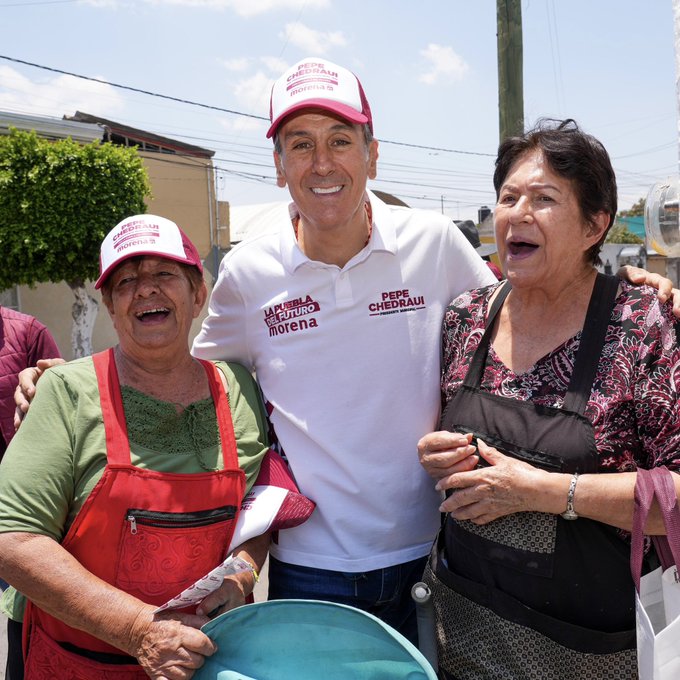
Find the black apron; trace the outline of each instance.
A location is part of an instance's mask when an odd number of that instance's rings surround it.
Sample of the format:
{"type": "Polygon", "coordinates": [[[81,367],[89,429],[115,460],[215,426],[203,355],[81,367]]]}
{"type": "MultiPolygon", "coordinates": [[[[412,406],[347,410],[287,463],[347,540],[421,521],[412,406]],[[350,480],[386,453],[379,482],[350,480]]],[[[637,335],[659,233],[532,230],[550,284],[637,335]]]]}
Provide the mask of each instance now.
{"type": "MultiPolygon", "coordinates": [[[[441,667],[445,677],[475,680],[482,678],[525,679],[636,679],[634,588],[629,568],[629,547],[612,527],[583,517],[571,522],[557,515],[525,511],[479,526],[447,516],[426,574],[435,594],[441,667]]],[[[495,320],[511,286],[506,283],[494,301],[486,323],[486,329],[464,381],[444,410],[440,429],[458,432],[471,432],[504,453],[547,471],[567,473],[597,473],[598,457],[592,423],[584,416],[618,288],[618,279],[598,274],[590,301],[569,387],[562,408],[547,407],[491,394],[479,390],[495,320]]]]}

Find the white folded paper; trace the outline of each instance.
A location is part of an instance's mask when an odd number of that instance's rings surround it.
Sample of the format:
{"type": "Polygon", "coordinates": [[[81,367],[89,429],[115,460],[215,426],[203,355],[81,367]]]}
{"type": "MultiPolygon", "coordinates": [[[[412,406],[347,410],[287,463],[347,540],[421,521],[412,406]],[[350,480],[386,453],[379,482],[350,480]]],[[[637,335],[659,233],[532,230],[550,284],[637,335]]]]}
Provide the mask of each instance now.
{"type": "Polygon", "coordinates": [[[211,593],[218,589],[222,584],[224,577],[245,571],[252,571],[252,566],[246,561],[239,557],[229,556],[226,560],[179,594],[155,610],[155,614],[166,610],[183,608],[196,605],[211,593]]]}
{"type": "Polygon", "coordinates": [[[276,518],[279,511],[290,491],[280,486],[253,486],[243,500],[232,539],[229,548],[230,553],[237,547],[249,539],[267,532],[276,518]]]}
{"type": "Polygon", "coordinates": [[[254,486],[246,495],[243,500],[229,548],[230,556],[210,572],[157,609],[157,613],[169,609],[180,609],[195,605],[220,587],[225,577],[252,569],[249,563],[239,557],[232,557],[230,552],[249,539],[265,534],[276,518],[278,512],[290,491],[279,486],[254,486]]]}
{"type": "Polygon", "coordinates": [[[221,585],[224,577],[252,569],[251,565],[243,559],[230,555],[234,549],[253,537],[288,526],[294,526],[304,521],[314,509],[314,503],[297,492],[281,486],[269,485],[255,485],[244,498],[228,551],[230,557],[203,577],[156,610],[156,612],[192,606],[197,604],[221,585]]]}

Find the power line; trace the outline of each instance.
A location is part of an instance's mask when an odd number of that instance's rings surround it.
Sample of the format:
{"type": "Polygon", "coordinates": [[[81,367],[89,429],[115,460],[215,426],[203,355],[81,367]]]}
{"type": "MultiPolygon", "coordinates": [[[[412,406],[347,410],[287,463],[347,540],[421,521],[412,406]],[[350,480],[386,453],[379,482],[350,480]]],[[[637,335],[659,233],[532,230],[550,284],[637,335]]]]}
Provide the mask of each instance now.
{"type": "MultiPolygon", "coordinates": [[[[106,85],[125,90],[163,99],[193,106],[269,122],[269,118],[203,103],[133,87],[54,68],[0,54],[0,59],[52,72],[106,85]]],[[[424,150],[466,155],[488,157],[495,157],[495,154],[444,148],[380,139],[381,143],[388,144],[424,150]]]]}
{"type": "Polygon", "coordinates": [[[430,151],[438,151],[442,152],[476,156],[491,157],[495,158],[496,154],[479,152],[466,151],[420,145],[408,143],[391,141],[382,139],[378,140],[383,143],[430,151]]]}
{"type": "Polygon", "coordinates": [[[77,78],[106,85],[117,88],[185,104],[251,118],[268,121],[268,118],[215,106],[189,100],[120,84],[96,78],[89,77],[55,68],[37,64],[30,62],[2,55],[0,55],[1,59],[64,75],[68,75],[77,78]]]}
{"type": "MultiPolygon", "coordinates": [[[[224,164],[244,165],[255,167],[262,167],[272,170],[271,163],[267,165],[241,161],[235,161],[228,159],[219,159],[217,163],[212,166],[214,171],[235,175],[250,179],[265,180],[273,185],[277,178],[272,174],[252,173],[231,169],[224,164]]],[[[490,189],[482,189],[466,188],[447,185],[434,184],[423,182],[404,181],[385,178],[380,179],[381,184],[403,185],[428,189],[435,189],[440,191],[477,193],[488,194],[492,193],[490,189]]],[[[205,167],[187,157],[175,157],[171,155],[162,158],[154,159],[157,163],[162,163],[170,165],[200,168],[205,167]]]]}
{"type": "MultiPolygon", "coordinates": [[[[0,59],[76,78],[95,82],[117,88],[157,98],[207,109],[260,120],[268,122],[268,118],[177,97],[162,94],[151,91],[115,83],[70,72],[6,56],[0,54],[0,59]]],[[[380,139],[380,143],[419,150],[492,158],[495,154],[466,151],[380,139]]],[[[486,192],[478,188],[468,188],[443,186],[434,183],[407,181],[381,177],[380,182],[385,184],[398,185],[404,185],[408,184],[427,189],[443,189],[481,194],[486,192]]],[[[263,173],[240,171],[222,166],[217,166],[214,170],[249,181],[270,184],[275,183],[275,178],[263,173]]],[[[416,174],[430,173],[435,174],[447,174],[452,171],[438,169],[420,168],[416,174]]],[[[661,145],[653,149],[613,158],[613,160],[640,155],[664,148],[668,145],[661,145]]],[[[245,162],[240,164],[255,168],[264,167],[261,163],[245,162]]],[[[425,200],[440,200],[440,197],[432,198],[421,196],[410,196],[410,198],[425,200]]],[[[239,162],[225,159],[231,165],[239,162]]],[[[58,2],[65,2],[69,0],[54,0],[54,5],[58,2]]],[[[409,164],[410,171],[415,171],[414,165],[409,164]]],[[[469,170],[463,174],[471,179],[469,170]]],[[[398,169],[399,164],[394,164],[393,168],[398,169]]],[[[621,172],[621,176],[625,176],[626,172],[621,172]]]]}

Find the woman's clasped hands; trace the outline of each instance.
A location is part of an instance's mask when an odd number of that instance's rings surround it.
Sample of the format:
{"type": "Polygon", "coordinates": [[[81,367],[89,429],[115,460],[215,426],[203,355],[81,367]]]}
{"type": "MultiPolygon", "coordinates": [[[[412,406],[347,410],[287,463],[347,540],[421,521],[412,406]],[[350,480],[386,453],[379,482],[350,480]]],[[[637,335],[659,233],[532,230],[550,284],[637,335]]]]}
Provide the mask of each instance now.
{"type": "Polygon", "coordinates": [[[518,512],[541,510],[540,503],[542,482],[548,473],[524,462],[507,456],[478,438],[473,441],[473,435],[444,431],[426,434],[418,443],[418,452],[421,464],[429,475],[437,482],[435,487],[438,491],[449,492],[439,508],[441,512],[449,513],[457,520],[469,520],[476,524],[485,524],[504,516],[518,512]]]}

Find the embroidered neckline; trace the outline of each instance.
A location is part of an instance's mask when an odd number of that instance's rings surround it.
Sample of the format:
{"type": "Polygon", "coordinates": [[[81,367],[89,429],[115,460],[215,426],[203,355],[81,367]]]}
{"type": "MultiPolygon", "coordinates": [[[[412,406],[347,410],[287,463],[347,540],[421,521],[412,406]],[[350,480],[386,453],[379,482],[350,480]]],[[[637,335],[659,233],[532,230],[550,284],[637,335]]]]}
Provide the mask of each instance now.
{"type": "Polygon", "coordinates": [[[126,385],[121,385],[121,392],[129,438],[133,442],[151,450],[171,455],[194,455],[202,468],[208,470],[215,470],[214,462],[210,463],[206,461],[207,456],[213,455],[220,441],[214,402],[211,398],[196,401],[184,408],[181,413],[177,413],[175,404],[157,399],[126,385]]]}

